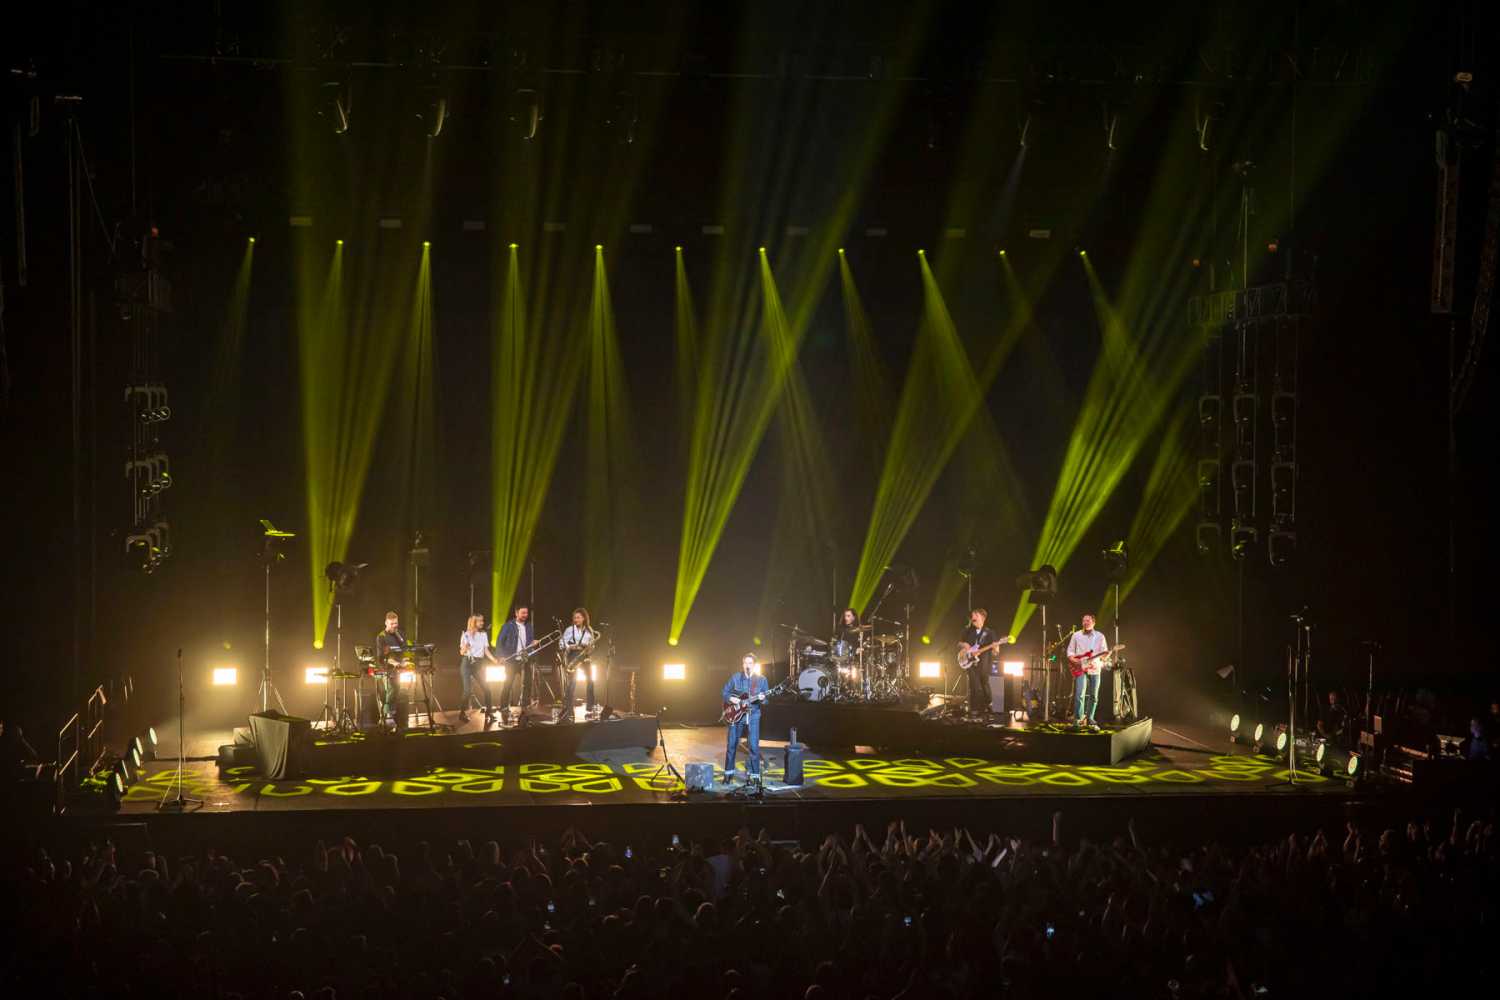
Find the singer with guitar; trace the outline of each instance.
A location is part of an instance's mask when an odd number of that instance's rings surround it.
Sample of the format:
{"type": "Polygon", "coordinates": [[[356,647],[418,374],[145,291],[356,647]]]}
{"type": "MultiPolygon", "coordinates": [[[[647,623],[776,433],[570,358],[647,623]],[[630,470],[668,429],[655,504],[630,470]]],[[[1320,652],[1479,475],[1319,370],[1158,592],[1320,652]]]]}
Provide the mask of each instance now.
{"type": "Polygon", "coordinates": [[[747,738],[749,752],[747,760],[747,778],[758,781],[760,777],[759,731],[762,705],[768,694],[769,686],[765,677],[755,673],[756,657],[747,653],[742,659],[740,669],[729,677],[722,690],[724,709],[722,717],[728,724],[726,755],[723,782],[728,783],[734,774],[739,739],[743,733],[747,738]]]}
{"type": "Polygon", "coordinates": [[[1003,645],[1014,642],[1014,635],[1001,637],[986,626],[987,609],[977,608],[971,611],[970,624],[961,635],[958,652],[958,666],[966,673],[968,684],[968,715],[988,718],[990,711],[991,697],[989,679],[993,671],[996,651],[1003,645]]]}
{"type": "Polygon", "coordinates": [[[1101,671],[1106,666],[1110,649],[1103,633],[1095,629],[1096,620],[1094,615],[1085,613],[1081,619],[1081,629],[1074,632],[1069,641],[1066,654],[1075,678],[1074,711],[1074,727],[1084,727],[1097,732],[1099,728],[1095,720],[1101,671]]]}

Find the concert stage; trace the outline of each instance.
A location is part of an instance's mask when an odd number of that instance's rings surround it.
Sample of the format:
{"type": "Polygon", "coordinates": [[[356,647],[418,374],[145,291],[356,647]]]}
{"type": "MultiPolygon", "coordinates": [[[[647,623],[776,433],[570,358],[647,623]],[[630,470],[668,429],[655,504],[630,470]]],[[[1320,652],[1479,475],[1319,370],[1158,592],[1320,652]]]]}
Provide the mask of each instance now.
{"type": "Polygon", "coordinates": [[[1011,721],[986,724],[928,716],[911,707],[826,704],[814,701],[769,701],[762,714],[761,732],[764,739],[786,740],[794,727],[800,741],[816,748],[849,749],[864,745],[880,750],[980,757],[992,761],[1023,761],[1083,765],[1116,765],[1147,748],[1151,744],[1152,721],[1149,717],[1121,726],[1104,726],[1099,732],[1075,731],[1064,725],[1011,721]]]}
{"type": "MultiPolygon", "coordinates": [[[[1304,766],[1290,782],[1285,761],[1235,750],[1206,727],[1155,721],[1151,745],[1115,764],[1085,764],[927,751],[809,749],[802,784],[787,783],[785,742],[767,736],[762,742],[765,781],[761,790],[745,784],[743,747],[734,781],[723,783],[724,726],[664,726],[667,759],[681,774],[689,762],[712,763],[716,773],[712,790],[688,793],[654,746],[654,718],[640,717],[589,726],[540,726],[520,740],[514,731],[485,734],[475,720],[450,735],[409,734],[382,758],[371,748],[348,762],[399,764],[395,771],[355,767],[322,775],[270,781],[248,766],[218,768],[214,751],[231,736],[227,730],[189,729],[184,792],[202,804],[182,815],[157,810],[158,803],[175,795],[175,745],[163,745],[161,759],[147,763],[115,813],[80,801],[63,820],[84,834],[129,826],[158,844],[231,844],[238,838],[332,839],[346,835],[393,844],[462,836],[485,839],[551,835],[571,825],[597,836],[626,839],[671,835],[723,836],[743,827],[765,828],[775,837],[807,838],[901,819],[917,830],[959,825],[1045,837],[1054,811],[1063,810],[1072,834],[1107,840],[1123,833],[1127,818],[1155,838],[1190,829],[1195,837],[1242,841],[1269,821],[1314,826],[1407,806],[1399,791],[1360,789],[1304,766]],[[460,763],[415,764],[436,747],[452,748],[460,763]],[[601,738],[621,745],[611,749],[586,749],[601,738]]],[[[1056,740],[1074,740],[1074,734],[1044,734],[1056,740]]],[[[995,733],[994,748],[1009,736],[995,733]]],[[[439,718],[457,724],[456,712],[439,718]]]]}

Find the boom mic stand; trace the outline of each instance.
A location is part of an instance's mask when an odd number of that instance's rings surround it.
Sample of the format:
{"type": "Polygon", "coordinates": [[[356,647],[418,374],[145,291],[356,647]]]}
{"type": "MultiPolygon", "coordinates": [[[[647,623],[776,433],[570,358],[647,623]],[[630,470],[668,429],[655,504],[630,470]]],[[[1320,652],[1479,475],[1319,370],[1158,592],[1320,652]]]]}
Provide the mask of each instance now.
{"type": "Polygon", "coordinates": [[[285,706],[281,696],[274,683],[271,667],[271,570],[273,565],[283,560],[286,556],[279,546],[287,540],[295,537],[295,533],[277,530],[268,519],[261,518],[260,523],[263,529],[263,542],[262,559],[264,571],[264,653],[263,672],[259,687],[260,706],[262,712],[268,710],[270,698],[273,694],[282,713],[285,714],[285,706]]]}

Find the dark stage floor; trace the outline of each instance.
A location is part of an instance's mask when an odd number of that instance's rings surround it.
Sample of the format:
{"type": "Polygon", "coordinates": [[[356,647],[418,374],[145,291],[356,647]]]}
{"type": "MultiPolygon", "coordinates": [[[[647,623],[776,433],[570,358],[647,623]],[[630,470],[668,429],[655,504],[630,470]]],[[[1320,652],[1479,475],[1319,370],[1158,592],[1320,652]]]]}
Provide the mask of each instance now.
{"type": "MultiPolygon", "coordinates": [[[[1287,787],[1287,767],[1266,757],[1229,753],[1226,741],[1208,745],[1209,734],[1157,723],[1149,748],[1113,766],[1031,762],[967,756],[878,753],[860,746],[849,752],[808,752],[803,786],[783,783],[783,741],[764,740],[765,801],[828,804],[875,800],[1012,800],[1029,797],[1152,797],[1272,794],[1287,787]]],[[[309,810],[399,809],[568,805],[639,805],[680,801],[682,785],[668,775],[658,775],[660,753],[631,748],[578,754],[567,759],[508,760],[469,766],[431,766],[393,775],[350,773],[327,777],[273,781],[256,776],[249,767],[221,771],[212,760],[191,760],[187,767],[186,794],[204,801],[203,812],[222,813],[309,810]]],[[[670,759],[680,772],[689,761],[711,761],[722,775],[725,730],[720,726],[668,727],[664,735],[670,759]]],[[[150,814],[173,781],[176,761],[160,760],[146,765],[142,779],[128,790],[120,808],[124,815],[150,814]]],[[[1348,795],[1346,783],[1299,769],[1297,794],[1348,795]]],[[[208,757],[230,737],[229,731],[189,733],[188,756],[208,757]]],[[[739,780],[687,798],[701,804],[744,800],[744,782],[739,780]]],[[[486,740],[477,721],[469,723],[477,747],[486,740]]],[[[743,777],[743,748],[738,769],[743,777]]]]}

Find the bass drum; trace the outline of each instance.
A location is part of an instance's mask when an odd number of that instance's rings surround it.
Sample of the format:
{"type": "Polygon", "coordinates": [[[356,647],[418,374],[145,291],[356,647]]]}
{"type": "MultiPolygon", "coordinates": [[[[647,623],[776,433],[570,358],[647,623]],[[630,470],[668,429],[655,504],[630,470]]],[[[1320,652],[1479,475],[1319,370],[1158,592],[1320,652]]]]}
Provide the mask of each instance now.
{"type": "Polygon", "coordinates": [[[810,665],[803,668],[798,674],[797,683],[798,694],[805,700],[818,701],[829,699],[833,696],[833,674],[823,665],[810,665]]]}

